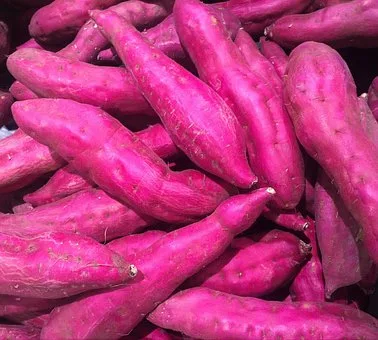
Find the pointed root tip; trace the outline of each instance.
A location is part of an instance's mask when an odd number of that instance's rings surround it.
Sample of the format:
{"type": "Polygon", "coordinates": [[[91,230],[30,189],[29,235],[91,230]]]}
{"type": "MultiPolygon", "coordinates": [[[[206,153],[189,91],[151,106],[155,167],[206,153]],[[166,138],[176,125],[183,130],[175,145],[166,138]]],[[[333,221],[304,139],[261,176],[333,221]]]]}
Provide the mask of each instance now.
{"type": "Polygon", "coordinates": [[[267,192],[273,195],[277,193],[276,192],[274,188],[270,187],[269,186],[266,190],[267,192]]]}
{"type": "Polygon", "coordinates": [[[132,279],[133,278],[137,275],[138,271],[137,267],[135,265],[131,264],[129,266],[129,275],[132,279]]]}

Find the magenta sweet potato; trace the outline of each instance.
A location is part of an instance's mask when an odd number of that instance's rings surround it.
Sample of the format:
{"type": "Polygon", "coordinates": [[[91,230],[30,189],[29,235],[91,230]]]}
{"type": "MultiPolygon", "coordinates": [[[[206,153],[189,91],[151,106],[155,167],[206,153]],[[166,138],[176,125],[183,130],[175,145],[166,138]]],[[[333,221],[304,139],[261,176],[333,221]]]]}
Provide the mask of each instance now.
{"type": "Polygon", "coordinates": [[[288,15],[279,19],[272,25],[266,28],[265,35],[278,43],[284,47],[292,48],[306,41],[314,41],[326,43],[336,48],[345,47],[378,47],[378,2],[375,0],[356,0],[339,4],[321,9],[312,13],[288,15]]]}
{"type": "Polygon", "coordinates": [[[115,200],[101,190],[97,189],[87,189],[52,203],[43,205],[26,212],[13,214],[4,214],[0,215],[0,230],[5,233],[25,236],[38,234],[50,231],[69,232],[76,233],[90,237],[101,242],[130,234],[141,230],[148,226],[155,224],[157,221],[149,217],[139,214],[128,207],[115,200]]]}
{"type": "MultiPolygon", "coordinates": [[[[232,109],[246,132],[248,151],[251,168],[258,177],[260,186],[271,186],[276,190],[277,194],[274,201],[278,207],[289,209],[295,207],[303,194],[304,186],[304,175],[303,162],[292,124],[283,104],[281,81],[276,74],[271,64],[255,49],[253,62],[254,66],[249,68],[246,63],[242,54],[232,40],[220,22],[214,18],[213,9],[205,6],[196,0],[177,0],[173,10],[177,31],[181,41],[195,64],[201,78],[219,94],[232,109]],[[276,78],[276,85],[281,87],[279,93],[269,80],[276,78]],[[186,19],[189,14],[190,20],[186,19]]],[[[239,32],[236,41],[244,33],[239,32]]]]}
{"type": "Polygon", "coordinates": [[[368,103],[371,110],[375,118],[378,120],[378,77],[376,77],[373,81],[369,89],[368,98],[368,103]]]}
{"type": "Polygon", "coordinates": [[[220,204],[213,214],[201,221],[168,233],[148,248],[138,253],[134,262],[138,269],[138,273],[134,283],[115,290],[104,291],[100,294],[90,294],[77,301],[54,310],[48,323],[43,329],[41,339],[63,338],[68,339],[117,339],[123,335],[128,334],[144,317],[148,313],[154,309],[158,303],[165,300],[172,292],[188,278],[213,261],[228,247],[235,235],[249,228],[260,214],[264,206],[271,198],[274,191],[271,187],[257,190],[246,195],[240,195],[232,197],[220,204]]]}
{"type": "Polygon", "coordinates": [[[260,37],[260,46],[261,52],[271,63],[274,67],[279,77],[283,79],[288,61],[288,57],[285,52],[278,44],[273,41],[270,41],[263,37],[260,37]]]}
{"type": "Polygon", "coordinates": [[[266,295],[271,293],[291,280],[299,270],[306,257],[311,252],[311,247],[306,244],[290,233],[277,230],[273,230],[256,242],[250,238],[244,237],[234,239],[230,247],[217,259],[194,276],[188,279],[184,286],[189,287],[201,286],[241,296],[252,296],[256,297],[266,295]]]}
{"type": "Polygon", "coordinates": [[[331,303],[299,303],[267,301],[249,297],[240,297],[206,288],[198,287],[179,292],[161,304],[148,316],[148,320],[161,327],[179,331],[192,338],[209,339],[279,339],[297,339],[301,338],[308,339],[375,339],[378,335],[378,322],[374,317],[350,307],[331,303]]]}
{"type": "Polygon", "coordinates": [[[136,267],[128,263],[119,255],[111,251],[91,238],[67,233],[50,232],[30,237],[21,237],[0,233],[0,267],[3,274],[0,278],[0,294],[16,295],[22,297],[47,298],[55,299],[74,295],[89,290],[107,287],[125,282],[134,277],[137,273],[136,267]]]}
{"type": "Polygon", "coordinates": [[[2,21],[0,21],[0,65],[6,58],[6,57],[9,52],[10,46],[9,34],[8,27],[6,23],[2,21]]]}
{"type": "Polygon", "coordinates": [[[266,207],[264,209],[263,216],[269,220],[274,222],[278,225],[291,230],[302,231],[306,230],[308,227],[308,221],[299,211],[293,210],[274,209],[266,207]]]}
{"type": "Polygon", "coordinates": [[[2,126],[10,116],[11,112],[11,104],[12,106],[14,100],[12,95],[8,92],[4,92],[0,90],[0,126],[2,126]]]}
{"type": "Polygon", "coordinates": [[[36,94],[21,83],[18,81],[14,81],[9,90],[12,95],[15,99],[20,100],[37,99],[38,97],[38,95],[36,94]]]}
{"type": "Polygon", "coordinates": [[[147,146],[133,133],[125,127],[118,121],[99,108],[65,99],[38,99],[28,101],[16,102],[12,107],[13,116],[22,129],[33,136],[38,141],[49,145],[71,164],[82,175],[89,178],[107,192],[141,213],[169,222],[179,222],[192,221],[211,212],[229,195],[223,184],[196,170],[188,170],[180,172],[174,172],[147,146]],[[63,137],[66,143],[61,143],[63,137]]]}
{"type": "Polygon", "coordinates": [[[36,340],[40,339],[40,329],[30,327],[21,325],[8,325],[0,324],[0,338],[6,340],[36,340]]]}
{"type": "Polygon", "coordinates": [[[324,44],[312,42],[306,42],[295,49],[290,55],[285,84],[286,105],[293,121],[298,139],[307,151],[321,166],[334,184],[346,206],[363,230],[363,238],[370,255],[374,261],[378,263],[378,224],[376,216],[376,208],[378,208],[378,180],[376,174],[378,170],[378,149],[366,133],[360,121],[360,109],[355,85],[347,65],[338,53],[330,47],[324,44]]]}

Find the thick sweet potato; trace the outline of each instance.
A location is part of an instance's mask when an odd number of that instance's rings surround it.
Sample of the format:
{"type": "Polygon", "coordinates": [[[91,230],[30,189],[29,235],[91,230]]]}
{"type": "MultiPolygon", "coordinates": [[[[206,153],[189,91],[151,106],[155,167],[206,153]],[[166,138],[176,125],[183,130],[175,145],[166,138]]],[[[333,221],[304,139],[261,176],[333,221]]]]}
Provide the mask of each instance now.
{"type": "Polygon", "coordinates": [[[378,171],[378,149],[367,134],[360,121],[360,109],[354,81],[346,64],[337,52],[328,46],[320,43],[308,42],[296,48],[290,55],[285,84],[286,105],[293,121],[298,139],[307,151],[321,166],[334,184],[346,206],[363,230],[363,238],[370,255],[374,261],[378,263],[378,224],[376,216],[376,208],[378,208],[378,179],[376,175],[378,171]]]}
{"type": "Polygon", "coordinates": [[[148,226],[155,224],[157,221],[149,217],[137,213],[133,210],[110,197],[106,193],[101,190],[95,189],[89,189],[77,193],[52,203],[43,205],[26,212],[13,214],[4,214],[0,215],[0,230],[5,233],[25,236],[38,234],[50,231],[70,232],[88,236],[100,242],[127,235],[141,230],[148,226]]]}
{"type": "Polygon", "coordinates": [[[36,340],[40,339],[40,329],[28,327],[29,326],[15,325],[6,325],[0,324],[0,337],[1,339],[10,340],[36,340]]]}
{"type": "Polygon", "coordinates": [[[8,92],[4,92],[0,90],[0,126],[2,126],[10,116],[11,112],[10,108],[13,103],[14,100],[12,95],[8,92]]]}
{"type": "Polygon", "coordinates": [[[283,79],[288,61],[288,57],[283,49],[279,45],[272,41],[270,41],[263,37],[260,37],[260,46],[261,52],[271,63],[274,67],[279,77],[283,79]]]}
{"type": "MultiPolygon", "coordinates": [[[[248,68],[243,55],[234,43],[220,21],[216,20],[213,14],[214,10],[203,5],[197,0],[176,0],[173,12],[177,31],[181,41],[195,64],[201,78],[221,96],[235,113],[246,133],[249,158],[252,170],[258,177],[258,186],[271,186],[276,190],[277,194],[274,201],[279,208],[289,209],[296,207],[304,191],[304,177],[303,160],[296,139],[293,126],[283,104],[282,91],[278,92],[270,82],[275,76],[277,87],[281,83],[272,66],[255,48],[253,62],[255,66],[248,68]]],[[[239,40],[242,34],[248,35],[244,32],[239,32],[235,40],[239,40]]]]}
{"type": "Polygon", "coordinates": [[[375,339],[378,335],[378,323],[375,318],[365,313],[350,307],[332,303],[299,303],[268,301],[260,300],[256,298],[240,297],[200,287],[179,292],[161,304],[148,316],[148,320],[161,327],[179,331],[192,338],[209,339],[275,339],[279,338],[286,339],[297,339],[301,338],[308,339],[375,339]]]}
{"type": "Polygon", "coordinates": [[[0,64],[5,60],[8,53],[9,53],[10,45],[9,35],[8,28],[7,24],[2,21],[0,21],[0,64]]]}
{"type": "Polygon", "coordinates": [[[256,297],[269,294],[291,280],[299,270],[306,257],[311,252],[311,247],[306,244],[290,233],[277,230],[273,230],[256,242],[250,238],[244,237],[234,239],[230,247],[217,259],[194,276],[188,279],[184,286],[189,287],[201,286],[241,296],[252,296],[256,297]]]}
{"type": "Polygon", "coordinates": [[[111,251],[91,238],[67,233],[50,232],[30,237],[21,237],[4,234],[0,234],[0,264],[1,272],[5,274],[0,277],[0,293],[22,297],[46,298],[55,299],[69,296],[93,289],[103,288],[126,282],[137,274],[136,266],[128,264],[120,255],[111,251]]]}
{"type": "Polygon", "coordinates": [[[104,34],[110,39],[118,54],[132,74],[139,88],[159,116],[175,144],[197,165],[203,169],[237,186],[244,188],[250,188],[257,180],[250,170],[246,156],[246,148],[242,129],[234,114],[222,99],[213,90],[184,68],[176,63],[150,44],[130,25],[122,18],[112,11],[92,11],[91,15],[99,26],[104,30],[104,34]]]}
{"type": "Polygon", "coordinates": [[[314,41],[326,43],[336,48],[345,47],[378,47],[378,2],[375,0],[354,0],[354,1],[343,3],[325,8],[308,14],[300,14],[288,15],[279,19],[272,25],[266,28],[265,35],[278,43],[284,47],[292,48],[306,41],[314,41]]]}
{"type": "Polygon", "coordinates": [[[378,120],[378,77],[376,77],[373,81],[369,89],[368,98],[368,103],[371,110],[375,118],[378,120]]]}
{"type": "Polygon", "coordinates": [[[125,127],[118,121],[99,108],[65,99],[38,99],[28,101],[16,102],[12,107],[13,116],[22,129],[33,136],[38,141],[49,145],[71,164],[82,175],[89,178],[107,192],[141,213],[169,222],[179,222],[192,221],[213,211],[229,194],[225,188],[215,180],[196,170],[188,170],[180,172],[171,171],[164,161],[160,158],[133,133],[125,127]],[[63,138],[66,143],[61,143],[63,138]]]}
{"type": "Polygon", "coordinates": [[[134,283],[115,290],[104,291],[100,294],[87,295],[76,302],[54,310],[48,323],[43,329],[41,339],[52,339],[57,337],[67,339],[117,339],[131,331],[156,305],[163,301],[180,285],[188,278],[213,261],[228,247],[235,235],[249,228],[260,214],[264,206],[271,198],[274,190],[270,188],[263,188],[249,194],[235,196],[220,204],[213,214],[201,221],[173,231],[164,236],[145,250],[138,253],[134,262],[138,269],[138,274],[134,283]]]}

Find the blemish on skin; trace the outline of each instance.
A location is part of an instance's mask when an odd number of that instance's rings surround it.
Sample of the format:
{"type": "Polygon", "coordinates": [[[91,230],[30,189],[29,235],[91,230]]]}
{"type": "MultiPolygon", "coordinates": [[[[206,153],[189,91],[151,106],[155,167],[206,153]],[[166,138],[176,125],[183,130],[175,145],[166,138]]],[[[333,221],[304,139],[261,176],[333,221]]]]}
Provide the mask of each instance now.
{"type": "Polygon", "coordinates": [[[215,16],[211,16],[210,21],[211,19],[211,23],[214,25],[217,25],[218,23],[218,21],[216,17],[215,16]]]}

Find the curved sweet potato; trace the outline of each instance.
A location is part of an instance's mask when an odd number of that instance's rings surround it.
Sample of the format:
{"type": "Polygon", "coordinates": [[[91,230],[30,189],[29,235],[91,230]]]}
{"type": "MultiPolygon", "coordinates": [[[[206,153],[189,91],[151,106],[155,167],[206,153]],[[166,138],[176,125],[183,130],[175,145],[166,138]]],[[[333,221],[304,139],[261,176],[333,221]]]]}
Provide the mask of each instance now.
{"type": "Polygon", "coordinates": [[[271,63],[274,67],[280,79],[283,79],[288,61],[288,57],[284,50],[276,43],[268,40],[264,37],[260,37],[260,46],[261,52],[271,63]]]}

